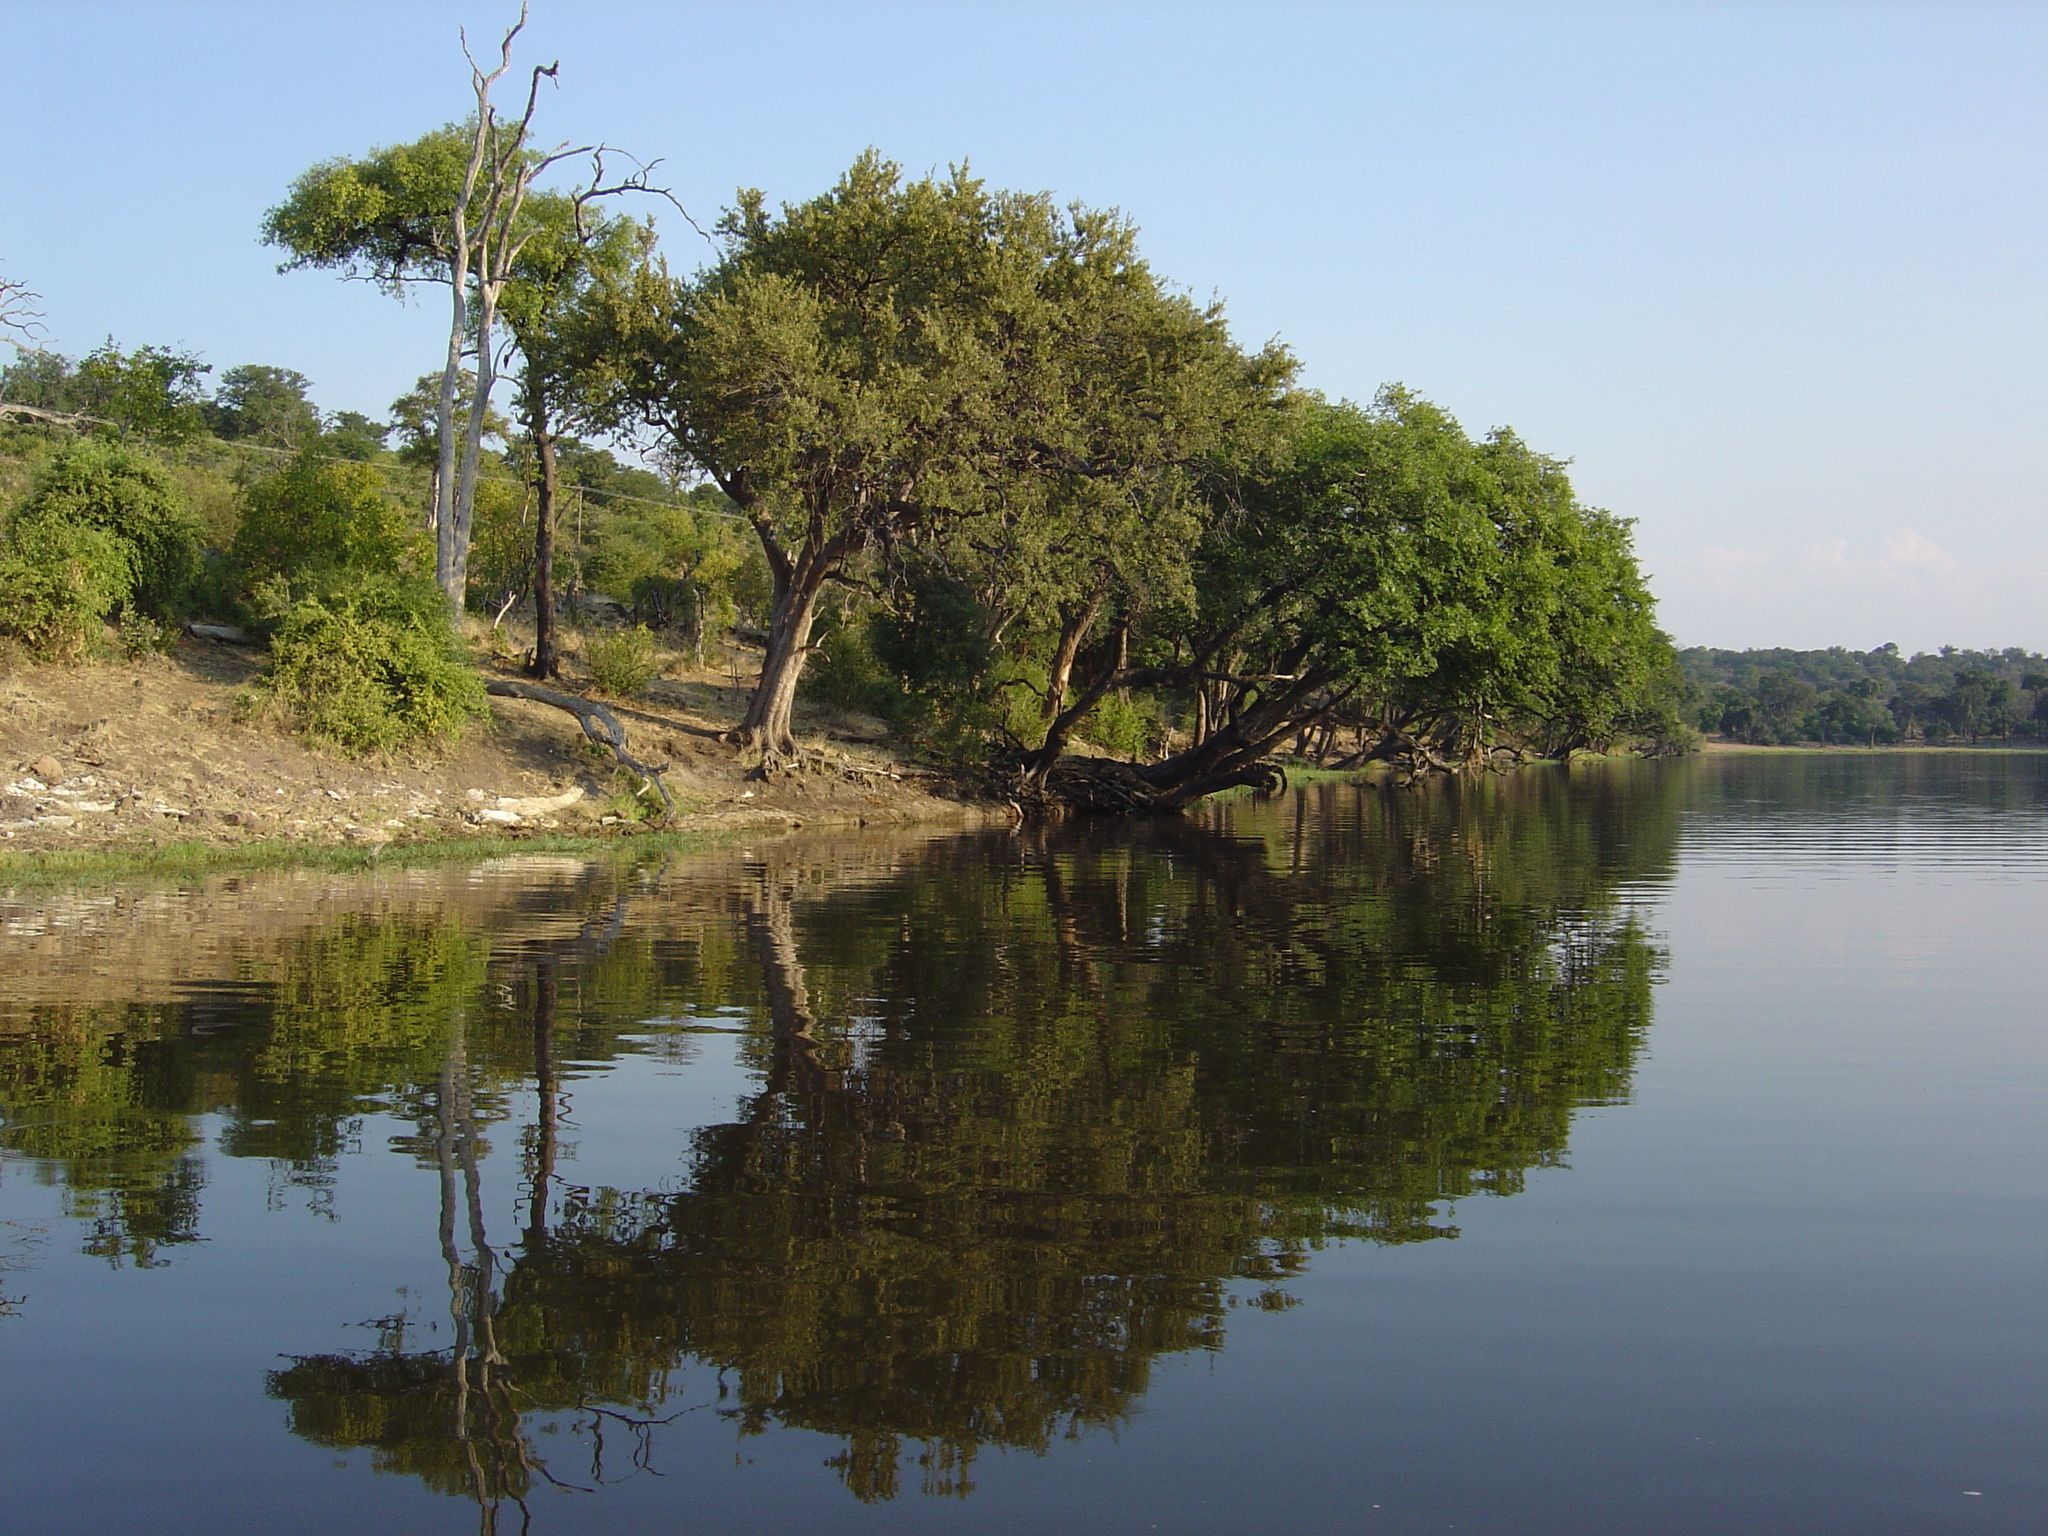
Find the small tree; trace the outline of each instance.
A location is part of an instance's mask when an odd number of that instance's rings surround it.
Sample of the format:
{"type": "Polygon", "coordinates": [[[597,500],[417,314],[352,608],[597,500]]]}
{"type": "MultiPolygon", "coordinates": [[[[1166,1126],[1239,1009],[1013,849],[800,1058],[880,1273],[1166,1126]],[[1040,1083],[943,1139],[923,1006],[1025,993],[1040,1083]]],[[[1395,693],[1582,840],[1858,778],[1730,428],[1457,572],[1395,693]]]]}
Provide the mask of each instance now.
{"type": "Polygon", "coordinates": [[[646,287],[635,279],[650,264],[654,238],[651,226],[605,216],[582,197],[540,194],[529,205],[534,232],[521,253],[516,282],[506,289],[504,314],[519,353],[517,408],[527,439],[535,512],[531,579],[535,602],[535,643],[529,673],[542,680],[559,671],[555,614],[555,552],[558,490],[557,447],[564,435],[617,427],[625,399],[610,346],[621,296],[646,287]]]}
{"type": "Polygon", "coordinates": [[[386,495],[381,478],[368,464],[327,460],[310,447],[282,470],[250,487],[232,548],[233,564],[245,592],[281,577],[305,586],[315,571],[320,585],[345,585],[352,579],[374,573],[423,575],[431,569],[431,549],[413,520],[386,495]]]}
{"type": "Polygon", "coordinates": [[[63,446],[42,469],[10,524],[12,530],[40,523],[96,529],[115,538],[125,551],[130,576],[120,601],[131,601],[154,618],[174,617],[185,609],[201,569],[204,531],[186,499],[157,461],[123,444],[88,439],[63,446]]]}
{"type": "Polygon", "coordinates": [[[110,338],[78,365],[76,386],[79,409],[149,441],[170,446],[188,441],[206,431],[204,376],[212,370],[195,355],[165,347],[145,346],[124,354],[110,338]]]}
{"type": "Polygon", "coordinates": [[[73,656],[89,648],[101,623],[131,607],[157,619],[182,612],[200,569],[201,528],[187,504],[159,467],[124,445],[90,440],[63,445],[46,463],[0,535],[0,634],[10,634],[41,655],[73,656]]]}

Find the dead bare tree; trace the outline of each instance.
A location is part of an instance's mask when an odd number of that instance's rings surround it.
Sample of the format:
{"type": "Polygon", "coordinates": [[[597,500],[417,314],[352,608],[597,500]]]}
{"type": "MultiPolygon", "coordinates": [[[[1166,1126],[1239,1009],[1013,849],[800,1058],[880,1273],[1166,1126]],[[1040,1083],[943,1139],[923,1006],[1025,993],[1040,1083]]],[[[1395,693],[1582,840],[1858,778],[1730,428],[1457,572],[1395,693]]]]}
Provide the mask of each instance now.
{"type": "Polygon", "coordinates": [[[438,459],[434,516],[437,580],[458,614],[463,605],[481,438],[499,363],[496,335],[499,305],[506,285],[513,280],[519,256],[536,231],[519,218],[536,179],[558,163],[587,157],[591,164],[590,182],[573,194],[577,209],[596,199],[637,191],[675,199],[648,179],[653,166],[636,163],[630,175],[610,180],[606,157],[620,153],[605,144],[559,145],[541,152],[528,148],[541,82],[558,78],[559,60],[531,68],[523,112],[512,122],[501,119],[491,101],[492,89],[510,71],[514,44],[529,16],[523,0],[518,20],[502,37],[496,65],[487,69],[470,50],[466,33],[460,34],[476,103],[466,172],[452,204],[448,256],[452,324],[438,401],[438,459]],[[463,355],[472,344],[477,358],[476,382],[459,440],[454,423],[463,355]]]}
{"type": "Polygon", "coordinates": [[[0,340],[19,351],[40,351],[39,338],[45,331],[40,322],[43,312],[34,307],[41,298],[20,281],[0,276],[0,340]]]}

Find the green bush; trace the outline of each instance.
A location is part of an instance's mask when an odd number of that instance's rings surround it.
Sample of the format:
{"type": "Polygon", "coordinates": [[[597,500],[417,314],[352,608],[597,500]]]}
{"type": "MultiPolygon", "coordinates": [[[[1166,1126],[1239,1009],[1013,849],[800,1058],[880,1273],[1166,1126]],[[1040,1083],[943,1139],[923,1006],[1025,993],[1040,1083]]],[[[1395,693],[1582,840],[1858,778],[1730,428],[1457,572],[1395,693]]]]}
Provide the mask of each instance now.
{"type": "Polygon", "coordinates": [[[1147,697],[1110,693],[1099,702],[1081,727],[1089,742],[1112,756],[1134,761],[1145,758],[1164,731],[1156,702],[1147,697]]]}
{"type": "Polygon", "coordinates": [[[0,544],[0,590],[7,598],[0,606],[0,635],[20,642],[31,654],[54,659],[75,659],[93,648],[106,615],[129,595],[133,580],[133,548],[101,528],[53,520],[15,521],[0,544]]]}
{"type": "Polygon", "coordinates": [[[878,716],[889,721],[899,718],[908,702],[897,676],[877,657],[867,624],[849,624],[834,628],[805,666],[800,678],[802,696],[835,708],[878,716]]]}
{"type": "Polygon", "coordinates": [[[127,551],[127,582],[98,617],[107,617],[113,608],[131,603],[155,618],[172,618],[185,611],[202,568],[204,530],[164,469],[148,458],[119,444],[90,440],[59,447],[42,469],[10,524],[8,543],[19,546],[36,524],[92,529],[112,535],[127,551]]]}
{"type": "Polygon", "coordinates": [[[338,589],[352,576],[373,574],[393,577],[432,570],[432,548],[416,517],[389,499],[375,470],[361,463],[319,460],[308,453],[248,490],[231,555],[244,590],[252,594],[272,578],[289,577],[295,585],[338,589]]]}
{"type": "Polygon", "coordinates": [[[652,634],[643,624],[630,629],[593,636],[585,642],[584,655],[596,691],[623,699],[637,694],[657,676],[662,667],[652,634]]]}
{"type": "Polygon", "coordinates": [[[459,649],[440,590],[426,577],[365,574],[345,590],[333,588],[293,598],[288,583],[269,583],[262,593],[275,626],[269,668],[258,684],[289,725],[314,741],[352,755],[387,752],[418,743],[454,739],[469,720],[485,713],[483,684],[459,649]]]}
{"type": "Polygon", "coordinates": [[[141,660],[149,656],[160,655],[169,650],[177,631],[144,614],[132,611],[123,615],[118,626],[118,645],[129,660],[141,660]]]}

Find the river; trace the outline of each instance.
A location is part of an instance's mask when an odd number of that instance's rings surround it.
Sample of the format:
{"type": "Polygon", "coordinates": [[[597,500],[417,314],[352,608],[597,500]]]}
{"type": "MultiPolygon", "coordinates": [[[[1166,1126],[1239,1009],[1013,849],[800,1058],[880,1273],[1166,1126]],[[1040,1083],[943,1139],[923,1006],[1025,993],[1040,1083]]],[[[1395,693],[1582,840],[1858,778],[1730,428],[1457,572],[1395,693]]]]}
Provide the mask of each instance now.
{"type": "Polygon", "coordinates": [[[532,858],[346,877],[302,872],[0,898],[0,1528],[29,1531],[753,1531],[2024,1532],[2048,1512],[2048,1087],[2048,754],[1736,755],[1543,771],[1414,792],[1332,783],[1210,807],[1185,821],[931,835],[820,833],[670,860],[532,858]]]}

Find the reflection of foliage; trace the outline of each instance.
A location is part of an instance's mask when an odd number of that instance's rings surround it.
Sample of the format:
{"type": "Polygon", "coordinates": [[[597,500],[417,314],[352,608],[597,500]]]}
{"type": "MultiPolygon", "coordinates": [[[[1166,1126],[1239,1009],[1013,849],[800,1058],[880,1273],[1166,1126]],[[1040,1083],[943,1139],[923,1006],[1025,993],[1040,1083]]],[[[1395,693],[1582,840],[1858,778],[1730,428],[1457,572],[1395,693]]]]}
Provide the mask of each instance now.
{"type": "Polygon", "coordinates": [[[154,1265],[162,1247],[195,1240],[203,1176],[191,1152],[198,1138],[186,1115],[163,1107],[164,1097],[183,1098],[193,1091],[189,1077],[171,1056],[142,1035],[108,1035],[96,1010],[66,1017],[32,1015],[26,1037],[8,1040],[0,1057],[8,1122],[0,1130],[0,1146],[47,1161],[38,1171],[45,1179],[62,1175],[66,1215],[84,1222],[88,1233],[84,1247],[114,1264],[154,1265]]]}
{"type": "Polygon", "coordinates": [[[335,1160],[365,1106],[432,1073],[452,1014],[477,994],[484,976],[482,948],[456,924],[413,916],[374,922],[351,918],[301,939],[275,958],[258,988],[196,996],[182,1007],[151,1007],[118,1016],[113,1009],[54,1010],[30,1017],[25,1033],[0,1037],[0,1147],[43,1160],[43,1176],[63,1181],[69,1212],[90,1222],[89,1251],[146,1265],[157,1261],[159,1247],[196,1238],[203,1178],[193,1117],[216,1109],[226,1113],[218,1144],[225,1155],[274,1158],[293,1183],[320,1191],[331,1182],[335,1160]]]}
{"type": "MultiPolygon", "coordinates": [[[[456,1348],[302,1357],[270,1379],[297,1433],[324,1445],[372,1447],[377,1465],[494,1504],[553,1476],[530,1448],[542,1422],[587,1446],[615,1413],[635,1422],[638,1452],[681,1404],[678,1368],[692,1358],[720,1372],[720,1408],[743,1434],[796,1425],[840,1438],[839,1475],[864,1500],[894,1497],[915,1454],[925,1492],[964,1494],[983,1447],[1034,1449],[1126,1418],[1165,1354],[1220,1348],[1233,1297],[1284,1309],[1287,1283],[1330,1241],[1412,1242],[1455,1235],[1449,1201],[1520,1190],[1529,1169],[1559,1162],[1576,1106],[1623,1098],[1648,1014],[1657,953],[1614,898],[1618,884],[1661,874],[1677,839],[1669,775],[1525,774],[1512,781],[1386,794],[1343,787],[1211,814],[1217,825],[1119,823],[933,841],[878,865],[748,863],[739,889],[633,874],[592,882],[580,932],[559,893],[532,898],[536,938],[494,960],[464,926],[421,914],[349,919],[305,939],[279,962],[233,1032],[179,1034],[174,1010],[130,1030],[210,1093],[126,1090],[179,1130],[202,1101],[227,1108],[226,1152],[274,1158],[317,1186],[367,1104],[391,1103],[417,1127],[394,1147],[441,1171],[456,1348]],[[650,1020],[743,1017],[755,1089],[729,1121],[698,1129],[680,1188],[585,1188],[555,1179],[555,1087],[649,1041],[650,1020]],[[519,1140],[532,1196],[520,1244],[498,1259],[475,1226],[458,1258],[457,1182],[475,1198],[479,1137],[522,1081],[538,1084],[543,1116],[519,1140]]],[[[59,1131],[38,1155],[67,1158],[59,1131]]]]}

